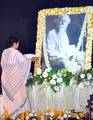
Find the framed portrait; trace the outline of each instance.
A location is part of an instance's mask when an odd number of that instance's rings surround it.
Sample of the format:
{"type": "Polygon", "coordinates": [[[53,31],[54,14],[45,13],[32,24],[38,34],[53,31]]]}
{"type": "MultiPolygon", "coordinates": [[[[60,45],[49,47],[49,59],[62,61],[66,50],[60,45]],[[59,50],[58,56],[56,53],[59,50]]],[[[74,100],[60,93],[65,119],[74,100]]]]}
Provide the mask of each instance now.
{"type": "Polygon", "coordinates": [[[39,60],[35,62],[35,70],[41,67],[43,70],[47,68],[48,67],[50,67],[54,69],[60,69],[64,68],[69,69],[76,69],[76,71],[77,71],[84,68],[87,69],[91,68],[91,60],[92,50],[93,30],[93,9],[91,6],[87,6],[85,7],[74,7],[62,8],[44,9],[39,11],[38,14],[37,36],[36,49],[36,55],[39,56],[39,60]]]}

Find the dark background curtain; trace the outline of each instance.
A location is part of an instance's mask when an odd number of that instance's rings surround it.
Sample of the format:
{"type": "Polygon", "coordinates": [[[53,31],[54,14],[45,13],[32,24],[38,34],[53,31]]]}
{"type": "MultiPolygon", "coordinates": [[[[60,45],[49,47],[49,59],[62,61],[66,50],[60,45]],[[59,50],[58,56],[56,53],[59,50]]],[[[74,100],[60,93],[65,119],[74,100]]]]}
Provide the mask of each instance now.
{"type": "MultiPolygon", "coordinates": [[[[39,10],[46,8],[52,8],[59,7],[57,8],[69,7],[88,6],[92,6],[93,4],[93,0],[5,0],[1,0],[0,3],[0,57],[4,48],[5,49],[7,47],[8,37],[12,36],[16,36],[17,37],[21,40],[22,44],[20,50],[23,53],[35,53],[36,34],[37,28],[37,15],[39,10]]],[[[1,84],[1,79],[0,82],[0,93],[2,93],[1,84]]],[[[31,70],[33,73],[34,64],[33,62],[31,70]]],[[[0,76],[1,74],[1,66],[0,68],[0,76]]]]}

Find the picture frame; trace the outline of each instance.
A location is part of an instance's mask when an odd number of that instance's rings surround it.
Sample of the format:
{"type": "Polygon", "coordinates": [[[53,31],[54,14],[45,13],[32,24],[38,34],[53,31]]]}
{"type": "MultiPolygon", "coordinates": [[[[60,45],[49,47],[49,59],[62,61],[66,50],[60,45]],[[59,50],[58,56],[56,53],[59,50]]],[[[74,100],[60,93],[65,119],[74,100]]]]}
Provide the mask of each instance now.
{"type": "MultiPolygon", "coordinates": [[[[77,52],[80,51],[81,53],[81,43],[85,43],[83,45],[83,51],[85,52],[84,59],[84,64],[82,68],[87,69],[91,68],[91,59],[92,51],[93,29],[93,7],[92,6],[88,6],[84,7],[75,7],[57,8],[52,8],[40,10],[38,13],[38,19],[37,30],[36,51],[35,51],[37,56],[39,56],[39,60],[35,62],[35,71],[39,68],[45,69],[45,68],[53,66],[50,63],[48,45],[48,40],[47,40],[49,32],[52,31],[53,27],[54,26],[55,28],[55,25],[53,23],[53,21],[60,22],[56,20],[61,16],[69,16],[71,25],[69,23],[68,32],[69,36],[68,34],[70,41],[69,39],[70,47],[74,48],[71,50],[73,51],[75,47],[75,51],[77,52]],[[85,33],[85,37],[84,39],[84,35],[85,33]]],[[[77,56],[75,54],[77,53],[74,53],[73,59],[71,58],[70,57],[71,61],[75,60],[77,56]]],[[[55,63],[54,61],[54,64],[57,63],[58,59],[57,58],[55,63]]],[[[53,43],[52,41],[51,46],[53,46],[54,41],[53,43]]],[[[75,63],[75,62],[72,62],[72,65],[75,63]]],[[[73,56],[67,55],[71,57],[73,56]]],[[[68,52],[70,53],[69,49],[68,52]]],[[[70,66],[71,67],[73,68],[73,66],[70,66]]],[[[53,67],[56,68],[56,67],[57,66],[53,67]]],[[[65,36],[64,37],[66,40],[65,36]]],[[[60,67],[59,69],[61,69],[60,67]]],[[[57,40],[58,42],[58,39],[57,40]]]]}

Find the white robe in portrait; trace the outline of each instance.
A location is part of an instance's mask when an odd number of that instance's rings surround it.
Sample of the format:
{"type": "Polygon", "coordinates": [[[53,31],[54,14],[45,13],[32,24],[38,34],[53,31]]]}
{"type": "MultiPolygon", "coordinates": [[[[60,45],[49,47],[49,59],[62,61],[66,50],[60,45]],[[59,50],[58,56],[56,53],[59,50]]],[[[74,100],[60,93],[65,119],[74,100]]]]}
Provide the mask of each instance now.
{"type": "Polygon", "coordinates": [[[5,110],[8,110],[9,113],[14,113],[15,115],[18,111],[19,113],[26,110],[29,110],[29,105],[27,101],[28,100],[27,97],[27,90],[25,85],[27,81],[27,79],[30,69],[31,63],[31,59],[28,59],[22,54],[17,50],[11,47],[9,48],[4,50],[2,54],[1,62],[2,72],[1,81],[2,79],[3,93],[3,98],[5,110]]]}

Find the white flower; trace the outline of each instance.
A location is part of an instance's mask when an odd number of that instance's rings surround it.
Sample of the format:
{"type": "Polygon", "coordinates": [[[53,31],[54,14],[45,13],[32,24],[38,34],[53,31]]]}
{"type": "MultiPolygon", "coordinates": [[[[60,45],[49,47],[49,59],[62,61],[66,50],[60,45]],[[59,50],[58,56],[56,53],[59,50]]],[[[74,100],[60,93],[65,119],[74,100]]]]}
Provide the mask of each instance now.
{"type": "Polygon", "coordinates": [[[85,78],[85,74],[82,73],[80,76],[81,79],[84,79],[85,78]]]}
{"type": "Polygon", "coordinates": [[[64,114],[63,117],[66,118],[69,116],[66,114],[64,114]]]}
{"type": "Polygon", "coordinates": [[[57,84],[56,83],[56,81],[52,79],[51,81],[50,79],[50,84],[53,85],[57,84]]]}
{"type": "Polygon", "coordinates": [[[84,84],[87,86],[91,85],[90,84],[90,82],[88,81],[84,81],[84,84]]]}
{"type": "Polygon", "coordinates": [[[61,83],[62,82],[62,78],[57,78],[57,83],[61,83]]]}
{"type": "Polygon", "coordinates": [[[93,82],[92,80],[91,85],[93,88],[93,82]]]}
{"type": "Polygon", "coordinates": [[[49,115],[49,112],[46,112],[46,115],[49,115]]]}
{"type": "Polygon", "coordinates": [[[57,75],[55,73],[52,77],[53,79],[57,79],[57,75]]]}
{"type": "Polygon", "coordinates": [[[35,113],[34,116],[37,116],[37,113],[35,113]]]}
{"type": "Polygon", "coordinates": [[[45,69],[45,72],[50,72],[51,70],[51,68],[49,67],[45,69]]]}
{"type": "Polygon", "coordinates": [[[50,116],[54,116],[54,112],[50,112],[50,116]]]}
{"type": "Polygon", "coordinates": [[[32,118],[32,120],[36,120],[36,118],[32,118]]]}
{"type": "Polygon", "coordinates": [[[41,75],[42,71],[41,69],[37,69],[37,75],[41,75]]]}
{"type": "Polygon", "coordinates": [[[49,75],[48,74],[47,72],[43,72],[42,76],[45,78],[49,75]]]}
{"type": "Polygon", "coordinates": [[[77,81],[73,79],[71,79],[70,82],[70,86],[77,84],[77,81]]]}
{"type": "Polygon", "coordinates": [[[89,81],[92,77],[93,76],[89,73],[87,73],[87,78],[89,81]]]}
{"type": "Polygon", "coordinates": [[[26,116],[26,120],[29,120],[29,116],[26,116]]]}
{"type": "Polygon", "coordinates": [[[83,82],[81,82],[78,86],[79,88],[83,88],[84,86],[83,82]]]}
{"type": "Polygon", "coordinates": [[[59,70],[57,74],[59,77],[62,77],[62,75],[59,70]]]}
{"type": "Polygon", "coordinates": [[[30,112],[29,117],[32,117],[33,115],[33,113],[31,113],[30,112]]]}
{"type": "Polygon", "coordinates": [[[59,86],[55,86],[54,89],[55,91],[59,91],[60,87],[59,89],[59,86]]]}

